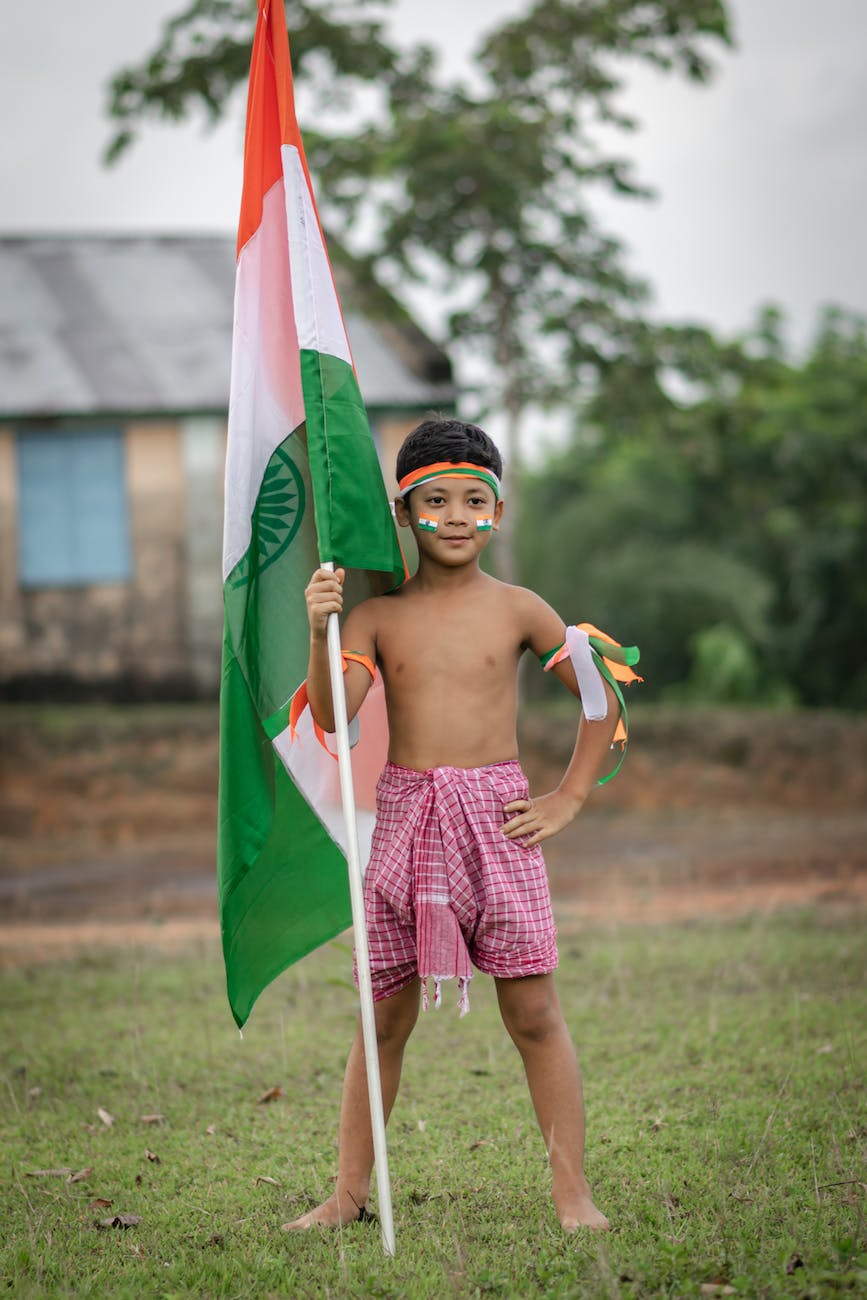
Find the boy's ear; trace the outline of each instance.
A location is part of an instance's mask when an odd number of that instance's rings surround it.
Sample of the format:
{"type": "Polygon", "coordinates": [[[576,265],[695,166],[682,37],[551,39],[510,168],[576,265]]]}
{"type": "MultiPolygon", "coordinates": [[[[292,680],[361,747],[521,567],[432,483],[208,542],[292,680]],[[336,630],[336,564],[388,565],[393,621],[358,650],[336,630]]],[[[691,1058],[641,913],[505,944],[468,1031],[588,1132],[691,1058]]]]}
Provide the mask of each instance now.
{"type": "Polygon", "coordinates": [[[395,513],[395,518],[400,527],[408,527],[410,524],[410,514],[407,502],[401,497],[396,497],[394,501],[395,513]]]}
{"type": "Polygon", "coordinates": [[[493,522],[492,526],[494,531],[498,531],[503,512],[504,506],[503,500],[497,500],[493,514],[493,522]]]}

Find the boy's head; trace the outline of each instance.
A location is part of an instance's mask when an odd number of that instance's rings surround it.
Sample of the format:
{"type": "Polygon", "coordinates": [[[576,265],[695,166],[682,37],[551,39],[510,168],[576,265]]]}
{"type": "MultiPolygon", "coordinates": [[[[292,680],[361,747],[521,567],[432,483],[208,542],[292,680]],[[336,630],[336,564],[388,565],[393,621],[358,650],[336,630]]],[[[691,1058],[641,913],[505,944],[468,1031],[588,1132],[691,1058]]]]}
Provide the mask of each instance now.
{"type": "Polygon", "coordinates": [[[425,420],[408,435],[398,452],[396,464],[396,476],[399,482],[414,471],[427,465],[449,462],[455,464],[470,463],[489,470],[501,481],[503,471],[502,458],[492,439],[479,427],[455,418],[425,420]]]}
{"type": "Polygon", "coordinates": [[[502,456],[489,436],[478,426],[456,419],[431,419],[423,422],[407,436],[398,453],[396,465],[399,492],[395,502],[395,517],[400,526],[412,528],[419,548],[420,563],[428,560],[453,567],[477,560],[493,532],[498,530],[503,510],[501,495],[502,456]]]}

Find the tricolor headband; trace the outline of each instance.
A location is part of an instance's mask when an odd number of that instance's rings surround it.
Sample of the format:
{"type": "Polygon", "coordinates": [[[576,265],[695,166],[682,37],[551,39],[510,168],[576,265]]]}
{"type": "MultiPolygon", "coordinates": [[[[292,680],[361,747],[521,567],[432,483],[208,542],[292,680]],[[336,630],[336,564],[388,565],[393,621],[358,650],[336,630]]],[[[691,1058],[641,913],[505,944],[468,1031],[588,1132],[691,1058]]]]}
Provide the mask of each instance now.
{"type": "Polygon", "coordinates": [[[490,469],[470,463],[440,462],[417,468],[402,478],[398,484],[398,495],[404,499],[412,489],[437,478],[474,478],[483,481],[493,490],[496,500],[500,499],[500,480],[490,469]]]}

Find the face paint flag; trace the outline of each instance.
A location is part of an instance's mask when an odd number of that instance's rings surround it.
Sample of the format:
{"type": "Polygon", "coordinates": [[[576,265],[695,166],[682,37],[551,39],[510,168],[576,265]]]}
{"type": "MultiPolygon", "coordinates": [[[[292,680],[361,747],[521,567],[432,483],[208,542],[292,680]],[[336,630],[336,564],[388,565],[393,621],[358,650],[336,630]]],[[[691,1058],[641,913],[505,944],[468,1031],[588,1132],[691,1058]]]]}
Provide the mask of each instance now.
{"type": "MultiPolygon", "coordinates": [[[[218,892],[229,1002],[237,1024],[243,1026],[258,995],[284,968],[350,925],[349,891],[343,850],[337,762],[315,737],[309,709],[300,718],[297,737],[290,745],[288,722],[292,696],[306,677],[309,634],[303,589],[320,560],[347,567],[345,612],[360,599],[399,583],[404,570],[381,473],[357,383],[294,110],[288,41],[282,0],[259,0],[249,85],[243,187],[238,243],[224,522],[224,633],[220,715],[218,892]]],[[[384,738],[364,714],[382,714],[382,688],[372,690],[360,715],[362,741],[352,753],[362,845],[384,738]]]]}

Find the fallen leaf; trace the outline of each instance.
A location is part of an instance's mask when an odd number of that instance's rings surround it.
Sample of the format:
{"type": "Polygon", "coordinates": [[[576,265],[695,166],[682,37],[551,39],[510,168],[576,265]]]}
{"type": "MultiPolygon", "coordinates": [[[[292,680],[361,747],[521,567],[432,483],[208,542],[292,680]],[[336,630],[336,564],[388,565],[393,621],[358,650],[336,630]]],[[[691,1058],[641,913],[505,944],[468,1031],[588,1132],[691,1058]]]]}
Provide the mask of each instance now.
{"type": "Polygon", "coordinates": [[[283,1095],[283,1089],[279,1086],[275,1086],[265,1091],[257,1100],[257,1104],[262,1104],[269,1103],[278,1099],[283,1095]]]}
{"type": "Polygon", "coordinates": [[[262,1183],[278,1187],[281,1185],[277,1180],[269,1176],[257,1176],[254,1181],[254,1186],[262,1183]]]}
{"type": "Polygon", "coordinates": [[[92,1209],[101,1208],[110,1208],[114,1202],[110,1199],[100,1197],[93,1200],[88,1204],[88,1208],[92,1209]]]}
{"type": "Polygon", "coordinates": [[[216,1124],[211,1124],[205,1130],[206,1134],[212,1136],[216,1134],[216,1124]]]}
{"type": "Polygon", "coordinates": [[[40,1086],[32,1086],[27,1093],[28,1100],[37,1100],[41,1094],[42,1090],[40,1086]]]}
{"type": "Polygon", "coordinates": [[[711,1296],[719,1296],[732,1295],[736,1294],[736,1289],[732,1286],[728,1284],[719,1282],[711,1282],[700,1284],[700,1294],[711,1296]]]}
{"type": "Polygon", "coordinates": [[[419,1120],[417,1123],[418,1131],[422,1133],[426,1131],[426,1120],[419,1120]]]}
{"type": "Polygon", "coordinates": [[[74,1173],[71,1167],[43,1169],[32,1171],[28,1171],[27,1176],[32,1177],[69,1177],[74,1173]]]}
{"type": "Polygon", "coordinates": [[[135,1177],[135,1184],[140,1187],[143,1183],[143,1177],[139,1172],[135,1177]]]}
{"type": "Polygon", "coordinates": [[[69,1183],[74,1183],[86,1180],[93,1171],[93,1166],[89,1166],[69,1175],[68,1180],[69,1183]]]}
{"type": "Polygon", "coordinates": [[[471,1143],[467,1150],[472,1151],[476,1150],[486,1145],[494,1145],[493,1141],[488,1139],[478,1139],[471,1143]]]}
{"type": "Polygon", "coordinates": [[[785,1269],[787,1275],[793,1275],[799,1269],[805,1267],[804,1261],[798,1253],[793,1253],[788,1260],[786,1264],[785,1269]]]}
{"type": "Polygon", "coordinates": [[[115,1123],[114,1118],[107,1110],[102,1107],[98,1107],[97,1114],[99,1118],[106,1127],[110,1127],[115,1123]]]}
{"type": "Polygon", "coordinates": [[[160,1113],[156,1113],[152,1114],[147,1114],[139,1117],[141,1123],[151,1125],[161,1125],[165,1123],[166,1119],[165,1115],[160,1113]]]}
{"type": "Polygon", "coordinates": [[[138,1225],[142,1220],[142,1216],[134,1214],[117,1214],[98,1221],[97,1226],[103,1229],[116,1228],[127,1229],[138,1225]]]}
{"type": "Polygon", "coordinates": [[[206,1244],[212,1246],[222,1247],[224,1244],[224,1239],[223,1234],[218,1233],[214,1233],[209,1238],[206,1244]]]}
{"type": "Polygon", "coordinates": [[[833,1044],[828,1041],[816,1049],[817,1054],[825,1054],[832,1053],[834,1049],[833,1044]]]}
{"type": "Polygon", "coordinates": [[[145,1150],[145,1155],[148,1161],[157,1164],[161,1164],[161,1158],[153,1151],[146,1147],[145,1150]]]}

